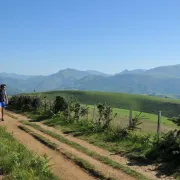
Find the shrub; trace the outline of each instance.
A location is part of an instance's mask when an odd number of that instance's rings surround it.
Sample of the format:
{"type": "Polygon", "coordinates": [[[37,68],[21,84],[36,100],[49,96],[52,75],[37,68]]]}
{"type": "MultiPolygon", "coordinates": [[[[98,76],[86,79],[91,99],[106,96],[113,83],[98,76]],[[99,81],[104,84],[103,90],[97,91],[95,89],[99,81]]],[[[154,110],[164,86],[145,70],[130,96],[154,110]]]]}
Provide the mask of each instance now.
{"type": "Polygon", "coordinates": [[[180,115],[176,117],[169,118],[169,120],[173,122],[179,126],[180,126],[180,115]]]}
{"type": "Polygon", "coordinates": [[[40,98],[35,96],[24,96],[14,95],[16,96],[12,96],[9,101],[8,108],[8,109],[13,110],[20,110],[24,112],[25,111],[35,111],[39,108],[41,107],[42,103],[40,98]]]}
{"type": "Polygon", "coordinates": [[[64,97],[60,96],[56,96],[56,98],[53,105],[53,111],[55,114],[59,112],[63,112],[67,111],[68,107],[68,103],[66,99],[64,97]]]}
{"type": "Polygon", "coordinates": [[[110,125],[110,122],[117,116],[117,112],[116,114],[113,114],[113,109],[105,103],[102,104],[100,103],[97,105],[99,118],[98,120],[98,124],[99,126],[104,128],[105,129],[109,129],[110,125]]]}
{"type": "Polygon", "coordinates": [[[153,160],[159,161],[162,162],[172,163],[172,161],[175,166],[180,166],[180,130],[173,130],[175,131],[171,131],[165,134],[160,138],[159,142],[155,141],[154,144],[153,148],[146,154],[147,157],[153,160]]]}

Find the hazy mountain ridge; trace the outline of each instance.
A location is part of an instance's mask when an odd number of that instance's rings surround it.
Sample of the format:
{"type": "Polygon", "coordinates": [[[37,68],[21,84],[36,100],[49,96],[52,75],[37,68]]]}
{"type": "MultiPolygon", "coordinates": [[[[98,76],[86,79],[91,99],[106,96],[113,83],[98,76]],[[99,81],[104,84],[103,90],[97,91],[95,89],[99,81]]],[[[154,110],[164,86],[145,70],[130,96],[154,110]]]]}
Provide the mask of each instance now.
{"type": "Polygon", "coordinates": [[[0,73],[0,83],[4,83],[8,85],[8,89],[11,94],[19,92],[30,92],[35,90],[38,91],[45,91],[61,89],[94,90],[101,91],[124,92],[128,93],[145,94],[179,94],[180,90],[180,65],[175,65],[173,66],[164,66],[151,69],[147,70],[139,69],[132,70],[130,71],[126,70],[114,75],[111,75],[96,71],[91,70],[85,71],[81,71],[74,69],[67,68],[56,73],[46,76],[32,76],[20,75],[16,74],[0,73]]]}
{"type": "Polygon", "coordinates": [[[9,78],[13,78],[18,79],[27,80],[29,78],[34,77],[34,75],[23,75],[14,73],[10,73],[2,72],[1,74],[0,72],[0,76],[9,78]]]}

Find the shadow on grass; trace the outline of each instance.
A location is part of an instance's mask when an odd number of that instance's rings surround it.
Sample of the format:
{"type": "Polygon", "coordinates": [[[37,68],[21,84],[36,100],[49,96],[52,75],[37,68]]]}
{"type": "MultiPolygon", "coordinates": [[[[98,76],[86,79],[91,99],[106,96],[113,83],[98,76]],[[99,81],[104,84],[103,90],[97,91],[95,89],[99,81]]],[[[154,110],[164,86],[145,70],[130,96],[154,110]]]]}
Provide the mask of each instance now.
{"type": "Polygon", "coordinates": [[[38,116],[31,117],[30,123],[31,122],[40,122],[48,119],[52,117],[50,115],[46,115],[40,116],[36,115],[38,116]]]}
{"type": "Polygon", "coordinates": [[[157,177],[159,177],[163,175],[171,176],[172,175],[177,173],[178,171],[179,175],[180,178],[180,167],[178,168],[173,165],[174,164],[168,163],[163,163],[157,167],[156,170],[157,172],[158,170],[157,177]]]}
{"type": "Polygon", "coordinates": [[[127,155],[126,157],[128,158],[129,162],[126,164],[129,166],[150,166],[149,171],[156,171],[157,173],[156,172],[156,177],[159,178],[163,176],[171,176],[178,172],[180,172],[180,169],[178,170],[179,169],[170,163],[162,163],[150,161],[151,160],[144,158],[146,157],[136,156],[138,157],[134,156],[130,155],[131,156],[127,155]]]}

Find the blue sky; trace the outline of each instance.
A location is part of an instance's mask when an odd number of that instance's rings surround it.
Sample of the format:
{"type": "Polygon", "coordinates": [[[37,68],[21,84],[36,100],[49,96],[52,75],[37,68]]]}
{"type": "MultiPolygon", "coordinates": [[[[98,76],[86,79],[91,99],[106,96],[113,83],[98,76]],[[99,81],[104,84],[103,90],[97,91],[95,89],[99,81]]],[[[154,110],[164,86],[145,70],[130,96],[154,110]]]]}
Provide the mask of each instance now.
{"type": "Polygon", "coordinates": [[[127,69],[144,68],[146,69],[163,65],[176,64],[180,64],[180,0],[153,0],[149,1],[141,0],[93,0],[89,1],[81,0],[33,0],[29,1],[21,0],[0,0],[0,72],[11,72],[23,74],[50,74],[65,68],[75,68],[81,70],[93,69],[109,73],[115,73],[127,69]]]}

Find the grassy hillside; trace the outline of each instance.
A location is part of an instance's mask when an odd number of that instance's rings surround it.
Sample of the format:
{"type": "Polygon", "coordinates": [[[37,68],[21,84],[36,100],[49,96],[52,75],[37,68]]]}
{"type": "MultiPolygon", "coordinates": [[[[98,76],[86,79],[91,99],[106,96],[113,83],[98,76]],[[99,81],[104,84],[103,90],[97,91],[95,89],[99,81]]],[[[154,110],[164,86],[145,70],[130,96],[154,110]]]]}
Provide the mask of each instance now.
{"type": "Polygon", "coordinates": [[[178,100],[167,98],[161,98],[152,96],[138,95],[130,94],[118,93],[102,92],[82,91],[52,91],[48,92],[38,93],[35,94],[47,95],[49,99],[54,99],[58,95],[62,95],[67,97],[71,97],[72,96],[77,98],[81,103],[86,104],[93,105],[100,102],[105,102],[109,104],[113,107],[115,108],[128,109],[133,108],[133,110],[138,111],[149,113],[156,114],[161,110],[163,116],[176,116],[180,114],[180,100],[178,100]]]}

